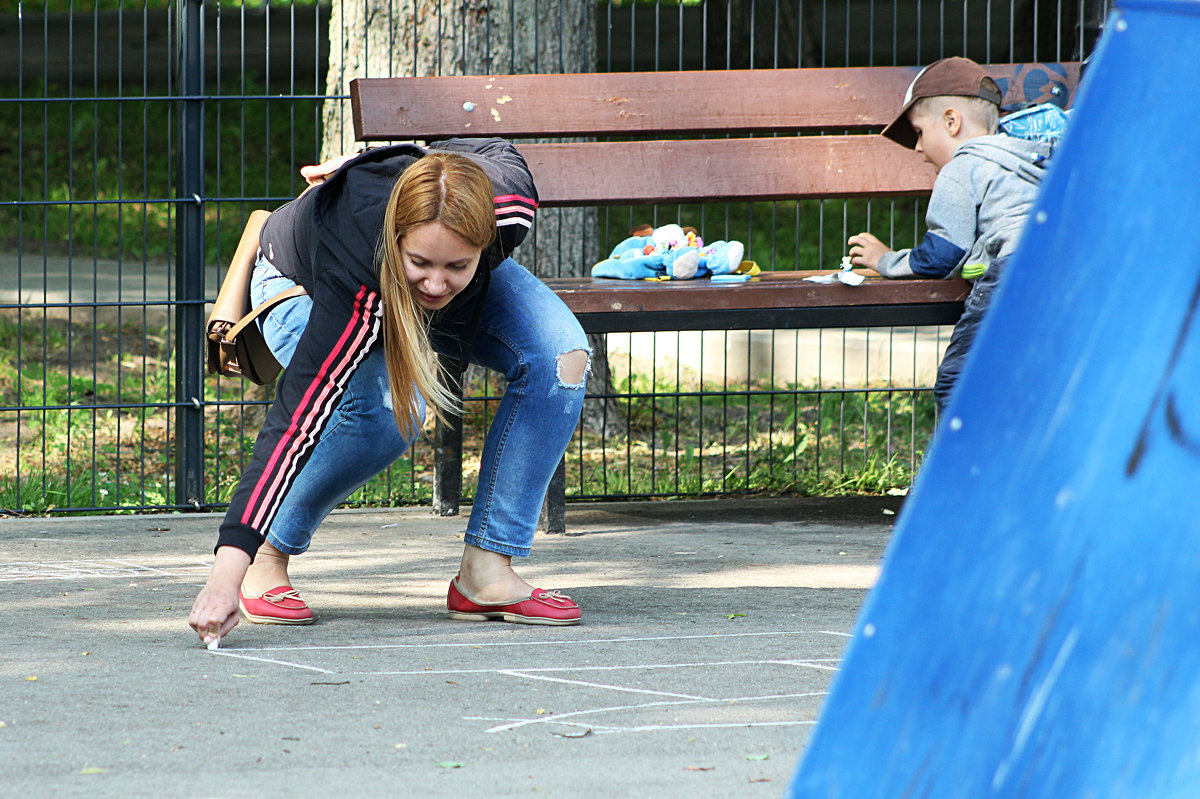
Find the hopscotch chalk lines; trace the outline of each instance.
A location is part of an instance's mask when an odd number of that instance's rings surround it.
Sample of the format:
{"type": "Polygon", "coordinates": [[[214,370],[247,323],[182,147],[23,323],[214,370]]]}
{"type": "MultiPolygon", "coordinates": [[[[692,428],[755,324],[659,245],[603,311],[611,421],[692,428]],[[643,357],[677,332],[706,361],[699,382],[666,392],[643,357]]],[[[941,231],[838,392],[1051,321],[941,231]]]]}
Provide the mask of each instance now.
{"type": "Polygon", "coordinates": [[[772,682],[793,685],[801,681],[795,670],[835,673],[840,657],[759,658],[734,657],[670,662],[569,663],[546,665],[545,648],[560,647],[559,656],[572,649],[581,654],[589,647],[603,646],[605,660],[621,658],[620,649],[643,649],[656,643],[681,644],[702,639],[712,644],[705,647],[710,653],[722,645],[737,650],[748,639],[818,636],[844,639],[850,636],[842,631],[786,631],[528,641],[475,641],[221,649],[212,655],[290,668],[327,676],[390,679],[435,679],[443,683],[456,677],[485,681],[497,692],[496,681],[524,684],[551,683],[567,690],[567,702],[575,708],[526,717],[462,716],[464,721],[482,723],[487,734],[503,733],[543,725],[571,730],[554,733],[568,738],[591,734],[641,733],[751,727],[813,726],[824,690],[741,692],[736,688],[772,682]],[[345,659],[403,650],[445,658],[450,649],[460,658],[467,652],[482,659],[502,653],[537,662],[534,666],[482,664],[463,668],[365,669],[356,664],[345,666],[345,659]],[[698,676],[711,677],[720,671],[732,676],[719,684],[730,686],[729,692],[690,690],[684,686],[698,676]],[[689,718],[664,722],[644,718],[661,710],[690,711],[689,718]],[[627,698],[618,704],[596,704],[594,697],[598,691],[627,698]],[[667,686],[646,687],[636,683],[649,675],[669,681],[667,686]],[[776,671],[771,680],[761,680],[765,669],[776,671]],[[720,718],[710,717],[716,709],[720,718]]]}
{"type": "Polygon", "coordinates": [[[72,579],[159,576],[177,577],[186,576],[205,576],[212,565],[199,560],[166,568],[151,567],[120,559],[103,559],[99,560],[80,560],[45,562],[27,561],[0,563],[0,582],[72,579]]]}
{"type": "MultiPolygon", "coordinates": [[[[688,690],[685,686],[699,675],[710,677],[718,670],[731,676],[719,684],[731,686],[763,685],[764,670],[783,671],[783,683],[790,685],[800,681],[792,676],[798,671],[835,673],[840,657],[738,658],[737,645],[747,639],[806,637],[849,638],[849,633],[826,630],[787,630],[780,631],[522,641],[470,641],[219,649],[208,654],[331,676],[388,679],[459,678],[508,681],[516,687],[548,683],[565,688],[575,699],[575,709],[526,717],[463,716],[464,721],[482,723],[487,734],[504,733],[543,725],[566,738],[592,734],[642,733],[689,730],[813,725],[824,689],[803,691],[782,690],[752,693],[688,690]],[[405,651],[444,655],[450,650],[471,653],[511,653],[534,666],[483,663],[476,667],[364,670],[351,664],[369,652],[405,651]],[[656,644],[684,644],[704,638],[708,654],[723,646],[735,648],[732,656],[669,662],[646,662],[642,651],[656,644]],[[555,647],[559,656],[603,645],[605,660],[625,658],[624,662],[546,664],[544,650],[555,647]],[[687,720],[650,723],[645,717],[664,710],[693,711],[687,720]],[[595,704],[596,692],[641,699],[613,704],[595,704]],[[666,678],[666,687],[639,686],[637,676],[666,678]],[[703,719],[703,711],[718,712],[720,719],[703,719]],[[730,719],[730,713],[749,710],[742,718],[730,719]]],[[[151,566],[119,558],[44,562],[25,561],[0,563],[0,582],[101,578],[204,577],[212,564],[200,560],[151,566]]],[[[417,635],[443,632],[443,628],[409,631],[417,635]]]]}

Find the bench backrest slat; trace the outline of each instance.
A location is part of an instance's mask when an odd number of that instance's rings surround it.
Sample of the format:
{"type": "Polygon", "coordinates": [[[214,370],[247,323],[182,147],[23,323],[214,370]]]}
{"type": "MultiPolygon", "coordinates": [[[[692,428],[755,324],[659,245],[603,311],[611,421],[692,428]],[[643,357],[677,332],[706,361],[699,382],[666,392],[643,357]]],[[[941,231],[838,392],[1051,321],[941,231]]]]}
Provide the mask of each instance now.
{"type": "MultiPolygon", "coordinates": [[[[350,84],[356,136],[365,141],[425,140],[455,136],[558,139],[598,136],[633,140],[520,144],[546,206],[603,205],[720,200],[759,200],[913,195],[930,192],[936,174],[919,156],[872,133],[890,121],[917,69],[912,67],[843,68],[358,79],[350,84]]],[[[1006,64],[985,66],[1006,92],[1006,104],[1056,99],[1069,106],[1078,82],[1079,64],[1006,64]]]]}
{"type": "Polygon", "coordinates": [[[521,151],[531,167],[543,206],[615,205],[706,200],[767,200],[878,195],[895,196],[928,193],[936,173],[919,155],[877,136],[844,135],[742,139],[733,147],[728,139],[538,144],[521,145],[521,151]]]}
{"type": "MultiPolygon", "coordinates": [[[[356,138],[365,141],[438,138],[452,136],[498,136],[517,138],[625,135],[691,134],[712,131],[737,134],[828,129],[868,129],[888,124],[900,104],[899,100],[918,70],[915,66],[673,72],[656,72],[357,79],[350,84],[356,138]]],[[[1072,102],[1080,65],[1070,64],[1004,64],[985,67],[1006,91],[1005,104],[1046,101],[1056,90],[1072,102]]]]}

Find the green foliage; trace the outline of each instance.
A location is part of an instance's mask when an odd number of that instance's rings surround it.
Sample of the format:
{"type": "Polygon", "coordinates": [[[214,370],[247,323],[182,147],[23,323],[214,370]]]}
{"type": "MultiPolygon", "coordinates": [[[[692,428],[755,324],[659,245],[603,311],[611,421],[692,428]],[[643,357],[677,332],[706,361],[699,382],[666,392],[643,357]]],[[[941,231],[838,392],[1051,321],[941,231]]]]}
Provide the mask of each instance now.
{"type": "MultiPolygon", "coordinates": [[[[18,93],[7,87],[0,96],[21,101],[0,103],[0,127],[9,132],[0,142],[0,157],[14,165],[15,174],[0,193],[0,200],[26,203],[0,207],[0,245],[8,249],[28,248],[73,255],[163,261],[173,247],[178,104],[166,98],[81,98],[52,85],[18,93]]],[[[211,198],[257,198],[246,201],[210,201],[205,204],[205,255],[209,261],[226,258],[235,249],[245,214],[255,207],[272,207],[294,196],[303,187],[294,164],[315,160],[319,150],[319,101],[268,97],[260,82],[238,76],[228,86],[209,89],[228,98],[210,102],[206,109],[205,195],[211,198]]]]}

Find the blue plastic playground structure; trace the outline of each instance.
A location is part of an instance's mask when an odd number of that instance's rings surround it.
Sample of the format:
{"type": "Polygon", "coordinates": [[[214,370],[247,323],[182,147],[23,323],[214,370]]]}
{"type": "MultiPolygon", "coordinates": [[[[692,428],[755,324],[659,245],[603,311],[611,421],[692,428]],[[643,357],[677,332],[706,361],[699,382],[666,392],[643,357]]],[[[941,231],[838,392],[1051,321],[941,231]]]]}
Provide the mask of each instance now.
{"type": "Polygon", "coordinates": [[[1200,796],[1200,126],[1200,3],[1193,0],[1122,0],[1108,23],[1019,253],[1007,273],[886,554],[882,576],[863,607],[850,645],[788,795],[797,799],[1028,797],[1032,799],[1195,799],[1200,796]]]}

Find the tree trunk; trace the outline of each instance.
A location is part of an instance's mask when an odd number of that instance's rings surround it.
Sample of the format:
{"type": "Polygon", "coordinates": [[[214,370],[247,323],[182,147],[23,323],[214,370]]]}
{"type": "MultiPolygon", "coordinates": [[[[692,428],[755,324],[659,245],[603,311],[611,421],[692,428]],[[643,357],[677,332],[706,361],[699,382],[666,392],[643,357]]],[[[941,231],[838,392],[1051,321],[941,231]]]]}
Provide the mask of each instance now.
{"type": "MultiPolygon", "coordinates": [[[[472,74],[522,74],[594,71],[596,58],[595,8],[591,0],[334,0],[330,21],[330,54],[325,93],[331,97],[348,97],[350,80],[357,77],[379,77],[472,74]]],[[[595,209],[574,208],[540,210],[532,236],[519,248],[515,257],[540,277],[581,275],[602,257],[598,236],[598,218],[595,209]]],[[[356,150],[349,99],[331,99],[324,102],[322,153],[324,158],[356,150]]],[[[625,431],[625,420],[614,401],[588,401],[583,422],[592,430],[625,431]]],[[[593,393],[612,393],[604,336],[592,336],[593,358],[589,390],[593,393]]]]}
{"type": "MultiPolygon", "coordinates": [[[[330,21],[330,53],[326,89],[329,96],[348,96],[350,80],[357,77],[377,77],[479,74],[513,74],[593,71],[595,62],[594,4],[586,0],[334,0],[330,21]]],[[[323,104],[324,135],[322,153],[327,157],[355,149],[348,100],[332,99],[323,104]]]]}

